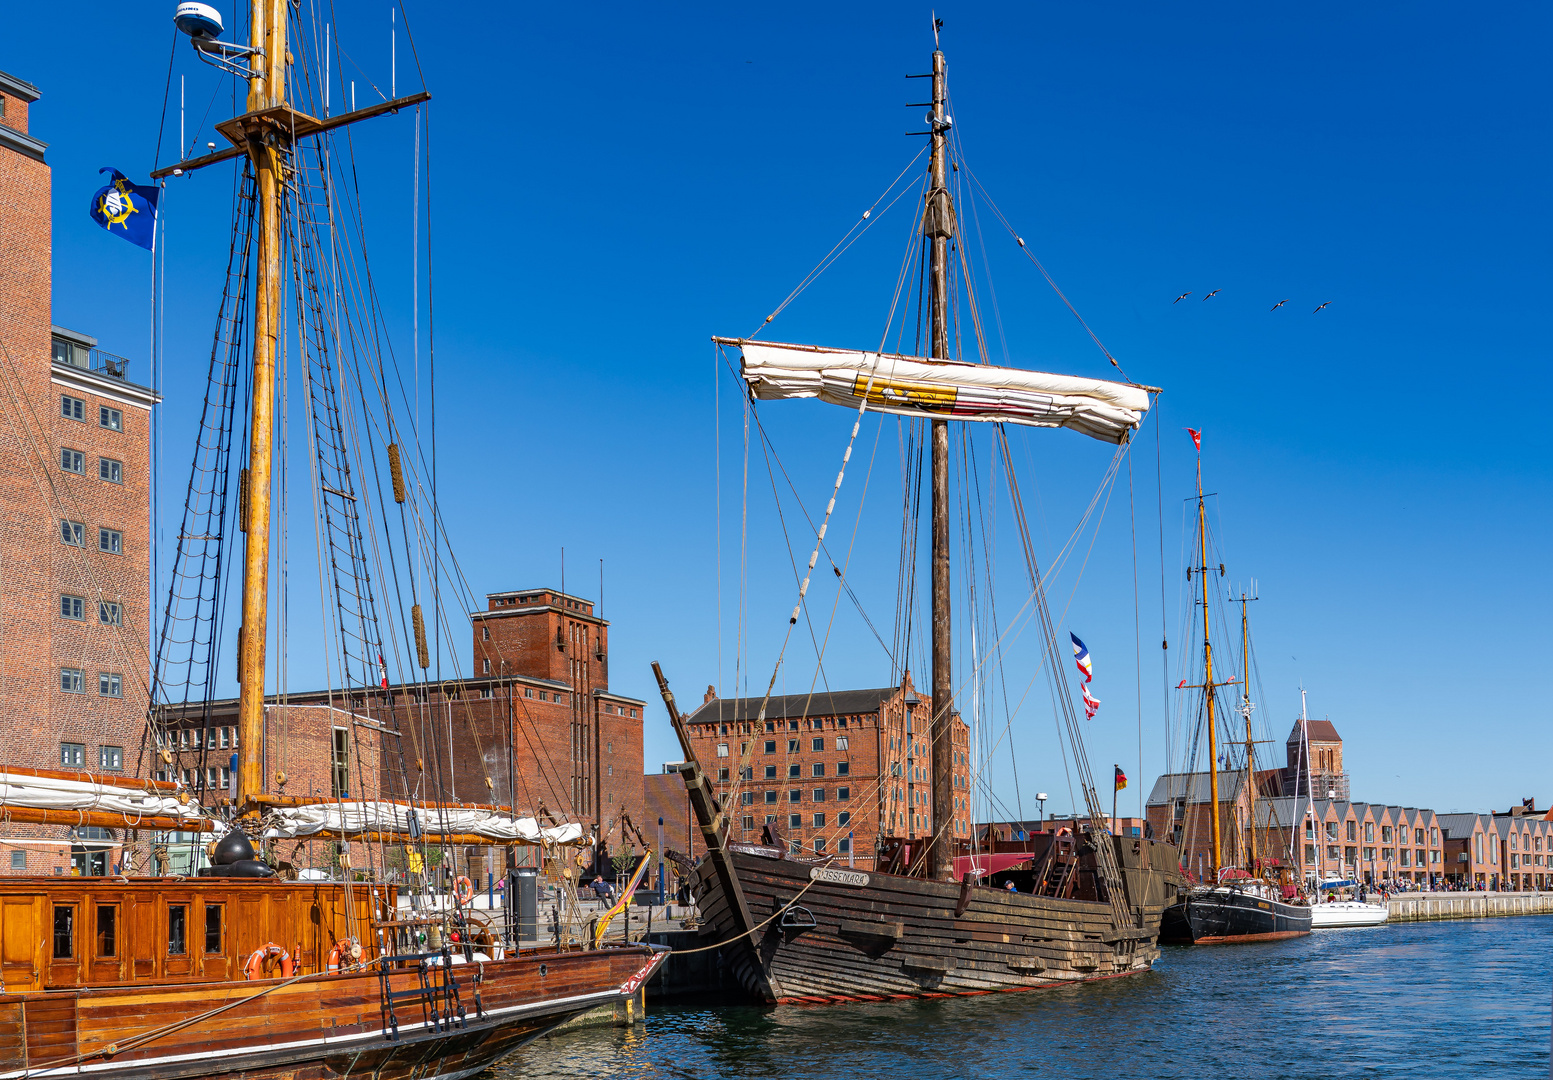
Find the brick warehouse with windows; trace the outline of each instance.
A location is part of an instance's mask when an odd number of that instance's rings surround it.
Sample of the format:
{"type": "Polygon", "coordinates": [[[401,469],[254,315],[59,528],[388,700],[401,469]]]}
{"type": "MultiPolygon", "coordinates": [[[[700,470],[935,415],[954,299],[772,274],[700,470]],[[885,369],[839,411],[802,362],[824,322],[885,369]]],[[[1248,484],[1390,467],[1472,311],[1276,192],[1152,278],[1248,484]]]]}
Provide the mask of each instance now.
{"type": "MultiPolygon", "coordinates": [[[[51,173],[45,159],[46,144],[29,132],[30,110],[40,95],[32,85],[0,72],[0,380],[6,384],[0,398],[0,558],[7,604],[0,611],[0,690],[7,707],[8,762],[23,767],[147,774],[151,762],[142,759],[148,691],[150,434],[154,393],[130,381],[127,361],[98,349],[94,338],[52,325],[51,173]]],[[[50,844],[6,844],[0,868],[20,873],[108,872],[120,858],[123,835],[72,834],[66,828],[6,828],[3,837],[49,839],[50,844]]]]}
{"type": "MultiPolygon", "coordinates": [[[[303,691],[266,699],[265,774],[269,791],[291,795],[436,799],[517,806],[520,811],[607,828],[623,807],[644,830],[642,716],[645,702],[608,689],[608,622],[595,615],[592,602],[551,589],[488,594],[488,609],[471,613],[475,676],[432,683],[394,684],[385,691],[303,691]]],[[[210,704],[209,728],[199,705],[165,714],[178,748],[175,769],[188,770],[191,784],[225,787],[229,739],[235,740],[237,700],[229,699],[210,704]],[[219,752],[200,746],[200,730],[219,752]]],[[[459,855],[459,866],[484,873],[486,851],[473,848],[459,855]]],[[[620,846],[618,827],[609,840],[620,846]]]]}
{"type": "MultiPolygon", "coordinates": [[[[916,694],[908,671],[900,686],[772,697],[766,706],[765,721],[758,722],[761,698],[720,699],[709,686],[702,705],[685,718],[692,745],[731,819],[730,839],[759,841],[767,825],[774,826],[795,853],[836,856],[873,869],[880,836],[917,838],[930,834],[933,820],[928,735],[932,703],[916,694]]],[[[957,713],[952,716],[954,840],[967,841],[971,834],[967,728],[957,713]]],[[[704,851],[697,832],[692,855],[704,851]]]]}

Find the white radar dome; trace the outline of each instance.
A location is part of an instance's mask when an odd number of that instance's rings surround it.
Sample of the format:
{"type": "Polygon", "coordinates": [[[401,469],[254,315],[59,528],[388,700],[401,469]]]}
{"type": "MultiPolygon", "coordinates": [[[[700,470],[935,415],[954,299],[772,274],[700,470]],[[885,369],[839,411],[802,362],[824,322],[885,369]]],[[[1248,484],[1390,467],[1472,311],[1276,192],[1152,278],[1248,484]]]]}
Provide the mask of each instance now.
{"type": "Polygon", "coordinates": [[[183,2],[178,5],[175,12],[174,20],[176,28],[195,40],[213,40],[222,33],[223,27],[220,14],[212,5],[196,2],[183,2]]]}

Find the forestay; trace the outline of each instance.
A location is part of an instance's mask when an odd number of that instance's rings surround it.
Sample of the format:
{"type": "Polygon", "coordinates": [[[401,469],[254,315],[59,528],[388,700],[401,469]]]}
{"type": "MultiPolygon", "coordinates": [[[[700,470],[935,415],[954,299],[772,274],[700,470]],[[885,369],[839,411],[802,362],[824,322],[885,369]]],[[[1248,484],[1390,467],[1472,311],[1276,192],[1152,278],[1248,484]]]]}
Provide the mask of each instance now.
{"type": "Polygon", "coordinates": [[[1140,423],[1149,406],[1149,389],[1129,384],[1010,368],[791,344],[717,339],[742,349],[741,374],[758,399],[815,398],[856,409],[865,398],[873,411],[971,421],[996,421],[1039,427],[1065,427],[1106,442],[1122,443],[1140,423]]]}
{"type": "Polygon", "coordinates": [[[497,843],[552,844],[576,844],[586,841],[581,824],[574,823],[542,828],[534,817],[516,818],[476,807],[457,808],[428,806],[416,807],[384,801],[346,801],[271,809],[264,834],[265,839],[303,838],[322,835],[351,837],[369,833],[410,835],[417,832],[427,837],[477,835],[497,843]],[[410,810],[416,813],[416,829],[411,828],[410,810]]]}

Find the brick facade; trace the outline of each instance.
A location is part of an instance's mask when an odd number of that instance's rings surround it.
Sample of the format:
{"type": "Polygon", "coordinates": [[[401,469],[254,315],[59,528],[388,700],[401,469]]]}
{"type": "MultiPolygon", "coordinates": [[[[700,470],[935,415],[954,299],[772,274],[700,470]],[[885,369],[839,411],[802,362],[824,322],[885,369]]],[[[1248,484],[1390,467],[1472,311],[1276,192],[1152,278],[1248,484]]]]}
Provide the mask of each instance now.
{"type": "MultiPolygon", "coordinates": [[[[774,697],[767,703],[765,720],[757,726],[761,699],[719,699],[710,686],[702,705],[685,718],[692,745],[731,817],[730,838],[757,841],[768,824],[776,827],[792,846],[811,855],[835,855],[864,868],[873,868],[880,837],[920,838],[931,833],[934,819],[928,761],[928,732],[932,703],[914,693],[909,672],[898,687],[774,697]]],[[[952,717],[953,781],[956,799],[953,830],[955,842],[970,840],[968,729],[957,714],[952,717]]],[[[697,833],[693,855],[703,853],[697,833]]]]}
{"type": "MultiPolygon", "coordinates": [[[[71,767],[147,776],[150,764],[142,750],[148,697],[150,603],[149,543],[151,391],[129,381],[126,365],[95,350],[96,340],[52,325],[51,178],[42,143],[29,130],[29,106],[39,95],[29,84],[0,73],[0,385],[0,576],[7,602],[0,611],[0,693],[5,701],[8,761],[22,767],[71,767]]],[[[25,851],[27,873],[65,872],[71,849],[62,845],[38,845],[32,850],[10,844],[7,851],[25,851]]],[[[69,839],[68,830],[14,828],[6,836],[69,839]]],[[[121,852],[110,844],[99,870],[118,862],[121,852]]],[[[0,861],[0,872],[24,869],[8,856],[0,861]]]]}

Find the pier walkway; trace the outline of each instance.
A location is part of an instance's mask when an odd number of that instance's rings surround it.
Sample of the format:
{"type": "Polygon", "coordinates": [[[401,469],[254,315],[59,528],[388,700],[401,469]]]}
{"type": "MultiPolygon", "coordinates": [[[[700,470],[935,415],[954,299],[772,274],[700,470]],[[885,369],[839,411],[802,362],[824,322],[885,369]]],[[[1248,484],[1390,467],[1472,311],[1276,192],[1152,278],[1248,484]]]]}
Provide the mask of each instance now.
{"type": "Polygon", "coordinates": [[[1443,919],[1536,914],[1553,914],[1553,892],[1450,892],[1402,894],[1386,899],[1390,921],[1419,921],[1443,919]]]}

